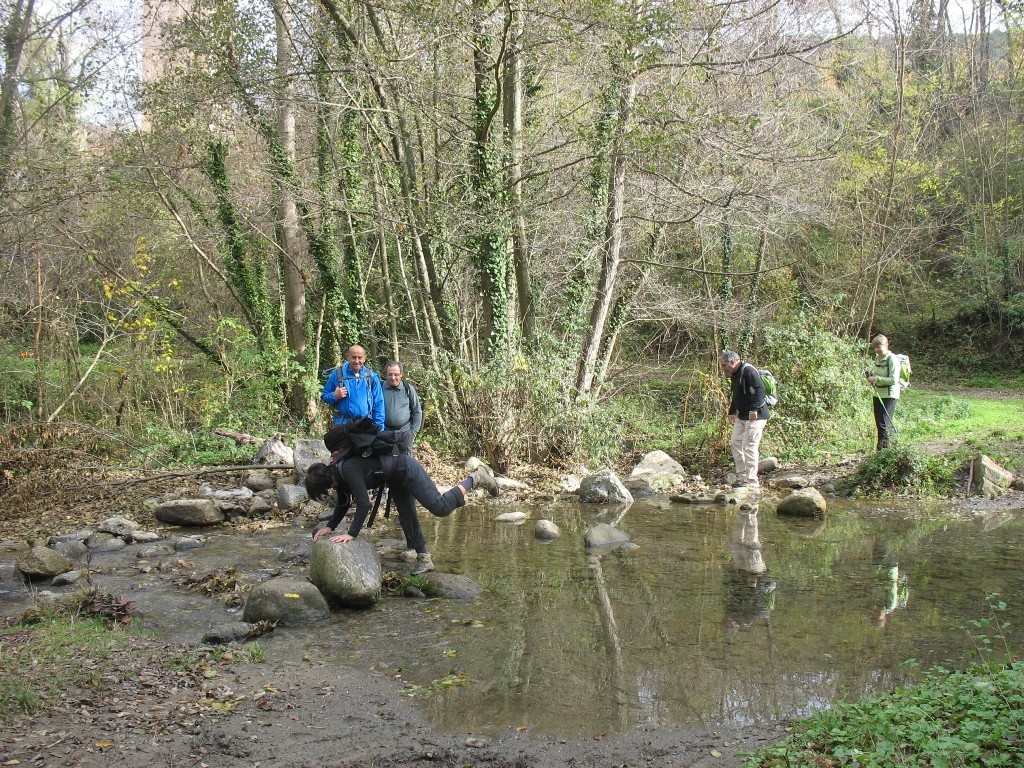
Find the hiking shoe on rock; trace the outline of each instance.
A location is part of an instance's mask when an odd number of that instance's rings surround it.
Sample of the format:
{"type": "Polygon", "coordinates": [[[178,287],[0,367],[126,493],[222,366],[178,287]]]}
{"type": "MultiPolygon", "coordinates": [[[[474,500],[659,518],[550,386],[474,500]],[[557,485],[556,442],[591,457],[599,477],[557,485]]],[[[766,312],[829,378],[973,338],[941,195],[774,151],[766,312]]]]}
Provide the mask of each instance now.
{"type": "Polygon", "coordinates": [[[499,489],[495,479],[489,468],[482,464],[473,470],[470,476],[474,479],[474,487],[486,489],[492,498],[499,497],[499,489]]]}
{"type": "Polygon", "coordinates": [[[416,564],[411,571],[411,575],[418,575],[429,572],[434,570],[434,565],[430,554],[428,553],[418,555],[416,564]]]}

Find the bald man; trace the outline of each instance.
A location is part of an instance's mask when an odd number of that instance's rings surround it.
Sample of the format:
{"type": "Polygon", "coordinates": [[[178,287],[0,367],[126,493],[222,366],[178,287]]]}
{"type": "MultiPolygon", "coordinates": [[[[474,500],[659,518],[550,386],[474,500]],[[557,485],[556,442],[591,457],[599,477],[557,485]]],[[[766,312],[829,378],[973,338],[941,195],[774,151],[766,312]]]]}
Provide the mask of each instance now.
{"type": "Polygon", "coordinates": [[[333,370],[324,386],[321,399],[333,409],[333,424],[341,424],[357,418],[370,417],[380,432],[384,428],[385,416],[385,408],[382,385],[378,375],[366,366],[366,350],[358,345],[352,345],[347,353],[345,362],[333,370]]]}

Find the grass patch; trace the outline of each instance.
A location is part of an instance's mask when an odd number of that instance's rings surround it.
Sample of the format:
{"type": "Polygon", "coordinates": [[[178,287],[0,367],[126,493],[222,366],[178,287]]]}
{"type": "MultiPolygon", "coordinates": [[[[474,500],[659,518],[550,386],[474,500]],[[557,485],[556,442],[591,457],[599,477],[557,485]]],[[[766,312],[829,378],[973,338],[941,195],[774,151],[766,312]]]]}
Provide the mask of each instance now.
{"type": "Polygon", "coordinates": [[[951,395],[947,393],[929,390],[913,389],[904,394],[897,409],[896,425],[899,432],[899,444],[921,444],[927,450],[955,458],[958,464],[964,464],[978,454],[983,453],[1008,469],[1015,470],[1022,466],[1021,446],[1024,442],[1024,397],[986,397],[974,394],[951,395]]]}
{"type": "Polygon", "coordinates": [[[81,665],[83,655],[94,662],[105,661],[123,650],[130,641],[129,635],[120,625],[110,626],[100,617],[80,617],[54,612],[37,612],[31,625],[0,629],[0,720],[7,722],[19,715],[32,715],[47,703],[56,701],[69,690],[90,690],[97,693],[102,692],[106,680],[97,664],[81,665]]]}
{"type": "Polygon", "coordinates": [[[903,394],[897,410],[897,424],[902,436],[912,439],[984,440],[994,438],[1024,439],[1024,397],[988,397],[972,394],[955,395],[934,390],[912,389],[903,394]]]}

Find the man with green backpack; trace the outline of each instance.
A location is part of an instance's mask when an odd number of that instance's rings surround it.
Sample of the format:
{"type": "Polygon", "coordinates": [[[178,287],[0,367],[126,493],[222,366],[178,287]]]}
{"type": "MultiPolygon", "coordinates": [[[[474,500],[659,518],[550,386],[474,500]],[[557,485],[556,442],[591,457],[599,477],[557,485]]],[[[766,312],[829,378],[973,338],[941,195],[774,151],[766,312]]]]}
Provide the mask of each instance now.
{"type": "Polygon", "coordinates": [[[771,416],[764,380],[759,370],[754,365],[742,362],[737,352],[726,350],[720,355],[720,365],[723,371],[731,377],[731,399],[728,418],[733,427],[730,442],[730,446],[736,467],[737,478],[732,486],[758,488],[759,446],[767,420],[771,416]]]}

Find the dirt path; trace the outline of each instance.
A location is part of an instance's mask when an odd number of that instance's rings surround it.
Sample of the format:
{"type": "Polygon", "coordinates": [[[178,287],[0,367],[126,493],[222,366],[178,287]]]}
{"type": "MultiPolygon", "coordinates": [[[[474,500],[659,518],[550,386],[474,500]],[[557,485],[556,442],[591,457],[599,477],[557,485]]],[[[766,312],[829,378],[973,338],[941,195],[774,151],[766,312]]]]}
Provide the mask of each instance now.
{"type": "Polygon", "coordinates": [[[553,768],[565,766],[740,766],[741,752],[779,740],[784,734],[781,725],[701,731],[667,728],[586,739],[552,739],[514,731],[494,740],[475,739],[471,734],[440,734],[424,723],[411,703],[400,696],[394,683],[384,675],[343,668],[329,668],[312,663],[239,663],[231,659],[199,665],[194,673],[170,671],[166,662],[181,650],[144,640],[124,659],[96,673],[118,679],[97,702],[90,693],[68,692],[67,699],[43,714],[5,725],[0,738],[0,764],[42,766],[122,766],[126,768],[280,766],[372,766],[376,768],[473,766],[553,768]]]}

